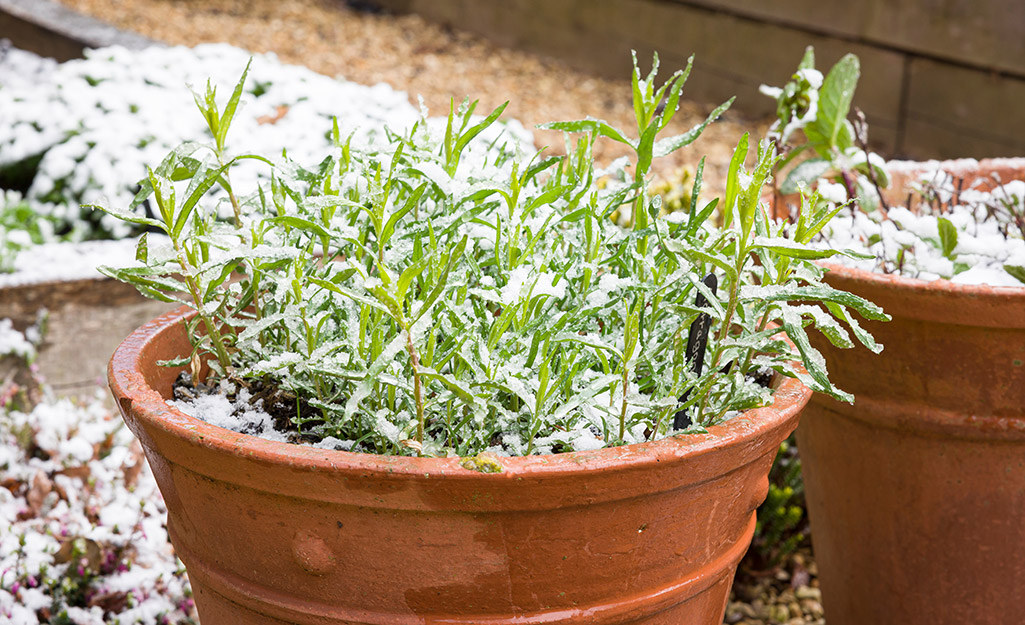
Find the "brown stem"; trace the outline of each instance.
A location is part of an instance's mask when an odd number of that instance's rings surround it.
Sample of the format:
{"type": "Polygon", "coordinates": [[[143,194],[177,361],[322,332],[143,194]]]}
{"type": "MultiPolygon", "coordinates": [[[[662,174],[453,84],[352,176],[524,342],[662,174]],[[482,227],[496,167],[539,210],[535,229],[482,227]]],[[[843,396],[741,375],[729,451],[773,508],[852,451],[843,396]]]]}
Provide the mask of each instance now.
{"type": "Polygon", "coordinates": [[[627,363],[624,362],[623,373],[623,395],[620,420],[619,438],[621,442],[625,442],[625,427],[628,405],[627,399],[628,385],[628,371],[627,363]]]}
{"type": "Polygon", "coordinates": [[[857,139],[860,146],[865,153],[866,157],[866,166],[870,180],[874,187],[880,200],[880,204],[885,214],[889,212],[889,207],[883,195],[870,160],[870,153],[867,144],[867,121],[864,114],[859,108],[855,107],[855,112],[858,118],[860,128],[855,133],[857,139]]]}
{"type": "MultiPolygon", "coordinates": [[[[425,425],[421,378],[419,366],[419,358],[412,340],[412,336],[410,331],[407,327],[407,350],[410,356],[411,364],[413,368],[414,388],[414,396],[416,404],[417,416],[417,441],[422,447],[425,425]]],[[[418,450],[418,455],[422,455],[422,450],[418,450]]]]}

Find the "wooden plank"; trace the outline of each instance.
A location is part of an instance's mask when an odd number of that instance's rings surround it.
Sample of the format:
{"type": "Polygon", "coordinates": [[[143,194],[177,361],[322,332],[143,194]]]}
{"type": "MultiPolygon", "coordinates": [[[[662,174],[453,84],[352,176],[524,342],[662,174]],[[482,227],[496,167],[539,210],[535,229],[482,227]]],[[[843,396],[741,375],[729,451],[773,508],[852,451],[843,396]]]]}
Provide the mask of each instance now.
{"type": "Polygon", "coordinates": [[[132,49],[138,49],[153,45],[162,45],[139,35],[123,31],[103,22],[75,12],[52,0],[0,0],[0,36],[9,39],[15,47],[30,51],[42,56],[64,61],[81,57],[83,49],[119,45],[132,49]]]}

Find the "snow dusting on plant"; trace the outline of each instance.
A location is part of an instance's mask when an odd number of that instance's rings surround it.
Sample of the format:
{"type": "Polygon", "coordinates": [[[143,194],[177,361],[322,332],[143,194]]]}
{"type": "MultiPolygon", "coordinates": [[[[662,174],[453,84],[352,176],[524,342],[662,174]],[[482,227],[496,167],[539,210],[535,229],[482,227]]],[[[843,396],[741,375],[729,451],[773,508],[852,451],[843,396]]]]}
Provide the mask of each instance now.
{"type": "MultiPolygon", "coordinates": [[[[808,47],[793,77],[783,88],[763,87],[761,91],[777,101],[777,118],[768,135],[785,155],[777,164],[777,173],[786,172],[781,183],[772,187],[777,214],[786,202],[779,196],[800,196],[814,189],[814,198],[833,202],[840,216],[824,229],[817,246],[823,249],[848,248],[859,254],[839,256],[838,261],[854,267],[926,280],[947,279],[955,283],[1018,286],[1025,284],[1025,180],[977,180],[966,185],[964,176],[980,165],[972,159],[943,163],[888,163],[868,149],[868,127],[863,114],[857,110],[853,124],[848,118],[860,71],[860,61],[852,54],[845,55],[824,78],[814,68],[814,48],[808,47]],[[917,202],[911,206],[888,207],[882,189],[889,187],[891,174],[908,173],[909,169],[920,172],[908,190],[917,202]]],[[[797,205],[788,207],[793,218],[797,205]]]]}
{"type": "MultiPolygon", "coordinates": [[[[1025,286],[1025,180],[988,180],[980,178],[966,185],[963,179],[943,169],[939,162],[930,162],[913,182],[910,197],[917,201],[911,208],[899,206],[867,213],[852,206],[845,208],[840,217],[822,232],[829,245],[837,245],[868,253],[869,259],[842,258],[840,262],[863,269],[925,280],[947,279],[955,283],[1020,287],[1025,286]]],[[[904,165],[897,163],[893,167],[899,169],[904,165]]]]}
{"type": "MultiPolygon", "coordinates": [[[[119,238],[139,233],[136,226],[79,205],[95,203],[129,206],[149,165],[184,141],[206,141],[211,135],[203,119],[194,114],[194,98],[188,87],[201,91],[209,84],[228,89],[250,61],[249,53],[221,43],[192,47],[154,47],[138,52],[116,47],[86,51],[86,58],[60,64],[19,49],[8,49],[0,59],[0,105],[5,123],[0,124],[0,173],[7,184],[25,184],[28,192],[4,191],[0,199],[0,284],[8,285],[99,277],[94,268],[101,264],[123,267],[133,264],[134,249],[128,244],[91,244],[80,247],[60,244],[91,239],[119,238]]],[[[286,148],[290,157],[306,164],[322,161],[333,151],[332,124],[356,147],[383,140],[387,127],[406,128],[420,117],[405,95],[384,84],[365,86],[319,75],[303,67],[281,64],[273,54],[253,56],[248,89],[241,97],[233,123],[232,146],[235,152],[280,155],[286,148]]],[[[532,135],[514,120],[489,129],[486,138],[533,148],[532,135]]],[[[255,162],[241,161],[231,170],[236,185],[249,186],[266,171],[255,162]]],[[[220,215],[230,215],[224,192],[213,191],[220,215]]],[[[432,126],[445,125],[443,118],[429,121],[432,126]]]]}
{"type": "Polygon", "coordinates": [[[852,320],[852,310],[869,319],[887,319],[878,306],[825,285],[813,261],[839,252],[811,250],[807,244],[835,214],[826,202],[816,202],[793,228],[769,221],[759,200],[778,158],[770,143],[759,144],[755,164],[747,169],[749,136],[742,137],[731,161],[724,198],[700,206],[701,167],[684,214],[662,219],[661,199],[648,190],[651,161],[688,145],[730,105],[727,101],[687,133],[658,137],[675,114],[690,65],[657,88],[658,60],[645,78],[635,66],[633,81],[636,139],[596,119],[548,124],[570,135],[568,155],[531,154],[497,122],[504,105],[482,118],[468,100],[442,120],[423,119],[364,143],[327,124],[332,149],[327,157],[229,152],[226,139],[241,97],[252,89],[245,73],[227,99],[209,89],[195,97],[211,140],[176,147],[148,176],[133,204],[103,206],[111,215],[167,233],[171,245],[155,246],[141,239],[136,255],[145,266],[104,271],[159,299],[184,302],[196,312],[188,326],[194,349],[163,365],[184,367],[197,397],[178,398],[181,408],[237,430],[277,438],[266,423],[287,421],[290,436],[379,454],[454,455],[525,455],[589,449],[657,439],[689,426],[699,432],[737,412],[769,403],[772,391],[755,379],[767,370],[799,378],[812,388],[849,401],[851,397],[830,383],[824,362],[808,341],[805,326],[817,326],[837,345],[881,348],[852,320]],[[599,135],[629,146],[634,157],[610,170],[596,170],[591,149],[599,135]],[[708,327],[707,368],[697,367],[689,335],[692,325],[708,327]],[[264,174],[235,178],[239,164],[262,167],[264,174]],[[133,211],[144,199],[153,204],[152,216],[133,211]],[[717,210],[726,218],[721,229],[710,219],[717,210]],[[854,339],[835,319],[851,323],[854,339]],[[259,407],[275,416],[252,414],[259,407]]]}

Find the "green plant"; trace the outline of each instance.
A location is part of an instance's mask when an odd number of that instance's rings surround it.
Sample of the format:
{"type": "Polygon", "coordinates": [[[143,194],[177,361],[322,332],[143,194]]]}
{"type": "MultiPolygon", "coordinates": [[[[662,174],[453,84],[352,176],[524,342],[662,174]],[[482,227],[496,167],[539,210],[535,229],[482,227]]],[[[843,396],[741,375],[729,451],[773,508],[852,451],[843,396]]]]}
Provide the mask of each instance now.
{"type": "MultiPolygon", "coordinates": [[[[917,204],[910,208],[915,215],[936,220],[937,237],[918,237],[951,262],[951,277],[972,268],[972,263],[958,252],[958,240],[978,238],[980,234],[980,224],[989,223],[992,235],[998,235],[1005,241],[1025,239],[1025,183],[1014,180],[1002,185],[999,176],[993,175],[990,180],[994,185],[992,192],[980,192],[974,189],[965,189],[964,179],[937,171],[913,185],[909,200],[917,200],[917,204]],[[959,219],[957,225],[950,218],[954,212],[970,217],[959,219]]],[[[1025,258],[1018,259],[1008,258],[1002,263],[1004,271],[1020,282],[1025,283],[1025,266],[1017,263],[1025,262],[1025,258]]],[[[999,246],[992,246],[992,239],[986,248],[995,248],[996,253],[1000,255],[999,246]]],[[[969,249],[983,247],[977,244],[970,244],[969,249]]],[[[884,264],[884,271],[889,268],[884,264]]]]}
{"type": "MultiPolygon", "coordinates": [[[[757,523],[751,550],[753,557],[752,565],[758,570],[767,570],[779,565],[807,541],[805,530],[807,524],[805,499],[800,457],[792,436],[781,444],[769,475],[769,488],[765,500],[757,512],[757,523]]],[[[747,558],[752,561],[752,554],[747,558]]]]}
{"type": "Polygon", "coordinates": [[[843,186],[842,197],[831,198],[838,201],[855,199],[864,210],[874,210],[884,201],[878,189],[888,187],[889,179],[884,159],[867,149],[867,124],[861,110],[856,110],[856,119],[853,123],[848,119],[860,72],[860,62],[856,55],[848,54],[841,58],[824,77],[815,67],[814,49],[809,46],[790,81],[781,88],[762,86],[762,92],[777,101],[777,120],[770,129],[769,136],[783,156],[777,165],[777,171],[788,171],[776,191],[785,195],[797,193],[802,186],[810,188],[822,178],[843,186]],[[804,142],[798,143],[793,140],[797,134],[803,135],[804,142]]]}
{"type": "MultiPolygon", "coordinates": [[[[637,139],[595,119],[547,125],[579,135],[566,156],[516,155],[498,143],[478,140],[505,108],[474,118],[475,102],[451,109],[444,128],[433,129],[423,120],[376,148],[357,149],[334,127],[335,154],[312,166],[255,155],[229,156],[221,138],[215,146],[183,145],[151,171],[131,209],[151,197],[160,218],[149,218],[125,209],[105,208],[110,214],[166,232],[171,245],[160,248],[139,240],[139,268],[104,270],[158,299],[182,301],[197,311],[189,327],[195,349],[169,365],[192,364],[193,382],[208,364],[213,378],[243,396],[273,397],[296,430],[307,436],[346,439],[353,449],[378,453],[474,456],[485,450],[527,454],[586,449],[658,438],[673,432],[673,414],[687,409],[696,431],[768,401],[771,391],[753,379],[765,369],[800,378],[815,389],[849,401],[851,397],[830,384],[822,358],[809,344],[805,326],[816,325],[837,345],[854,345],[838,318],[849,324],[858,342],[880,350],[849,312],[885,320],[883,311],[863,299],[827,287],[814,260],[838,253],[806,246],[837,211],[813,194],[795,224],[785,225],[769,221],[759,200],[778,158],[771,143],[761,143],[753,170],[745,169],[749,137],[743,136],[730,165],[720,228],[709,221],[720,201],[698,206],[702,168],[698,168],[688,210],[660,219],[661,201],[647,192],[651,161],[691,143],[728,103],[686,134],[659,140],[658,136],[676,111],[686,70],[655,90],[655,68],[644,80],[635,68],[633,86],[637,139]],[[239,193],[234,223],[219,222],[203,198],[242,159],[261,159],[270,170],[270,183],[239,193]],[[627,144],[636,152],[631,171],[620,169],[599,185],[591,147],[600,135],[627,144]],[[701,314],[712,320],[705,371],[694,373],[686,355],[688,328],[701,314]],[[612,223],[611,213],[631,209],[628,228],[612,223]],[[722,286],[714,293],[701,278],[714,273],[722,286]],[[699,292],[709,304],[695,305],[699,292]]],[[[219,115],[212,95],[197,99],[215,138],[226,134],[245,76],[219,115]]]]}
{"type": "Polygon", "coordinates": [[[0,273],[13,272],[16,255],[30,246],[58,239],[55,233],[57,223],[54,218],[38,214],[16,191],[0,191],[0,273]]]}

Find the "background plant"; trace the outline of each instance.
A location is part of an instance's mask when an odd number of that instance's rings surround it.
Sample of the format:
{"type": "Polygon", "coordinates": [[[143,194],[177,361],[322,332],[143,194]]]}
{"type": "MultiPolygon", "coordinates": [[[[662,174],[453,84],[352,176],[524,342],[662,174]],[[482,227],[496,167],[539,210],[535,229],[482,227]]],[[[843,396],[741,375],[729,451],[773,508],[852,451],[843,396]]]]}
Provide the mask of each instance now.
{"type": "Polygon", "coordinates": [[[857,261],[855,265],[865,269],[929,280],[941,278],[959,282],[1012,286],[1025,282],[1025,240],[1018,224],[1025,209],[1025,180],[1005,181],[981,177],[970,183],[939,169],[922,172],[910,186],[906,206],[891,206],[885,216],[878,213],[867,214],[852,208],[844,209],[847,214],[837,221],[848,225],[844,228],[829,226],[824,232],[824,245],[834,243],[864,250],[872,256],[869,261],[857,261]]]}
{"type": "Polygon", "coordinates": [[[515,142],[480,141],[505,108],[477,118],[473,102],[452,109],[443,127],[421,120],[404,133],[389,131],[382,145],[357,146],[334,124],[334,153],[314,165],[255,155],[229,155],[222,146],[246,76],[221,110],[213,94],[197,98],[216,144],[185,144],[150,172],[130,209],[105,209],[117,217],[166,232],[170,247],[139,244],[140,267],[107,272],[161,299],[181,299],[198,312],[189,325],[195,351],[170,365],[190,364],[196,381],[205,362],[229,393],[279,402],[298,431],[313,438],[334,437],[342,448],[379,452],[471,456],[485,450],[521,455],[593,448],[659,438],[672,431],[673,414],[686,409],[697,431],[769,400],[770,390],[753,380],[758,370],[778,371],[841,399],[851,398],[830,383],[822,357],[810,346],[805,327],[815,325],[839,346],[854,345],[842,319],[861,343],[880,350],[853,318],[851,310],[874,320],[887,318],[874,304],[826,286],[813,260],[838,254],[806,246],[839,209],[811,195],[794,224],[770,222],[758,200],[779,159],[771,143],[760,144],[753,169],[747,170],[748,136],[742,137],[732,160],[722,206],[726,227],[717,228],[708,221],[720,201],[698,206],[702,169],[698,167],[689,210],[659,219],[660,201],[646,193],[651,160],[691,143],[726,105],[686,134],[657,138],[676,110],[686,70],[655,89],[655,68],[645,79],[634,69],[635,139],[597,119],[549,125],[577,135],[566,157],[518,153],[515,142]],[[239,211],[233,223],[218,221],[206,197],[239,162],[262,162],[269,183],[234,189],[239,211]],[[597,171],[590,152],[598,136],[628,144],[637,156],[628,168],[597,171]],[[713,321],[704,372],[693,373],[685,355],[689,326],[702,313],[713,321]],[[156,205],[156,218],[133,212],[147,198],[156,205]],[[613,223],[610,214],[630,208],[629,228],[613,223]],[[702,278],[715,274],[721,287],[713,293],[702,278]],[[709,303],[699,308],[695,303],[700,292],[709,303]]]}
{"type": "Polygon", "coordinates": [[[17,191],[0,191],[0,273],[13,271],[15,257],[20,251],[33,245],[60,240],[65,237],[56,235],[57,225],[53,219],[37,213],[17,191]]]}
{"type": "Polygon", "coordinates": [[[786,175],[774,191],[786,195],[795,194],[802,185],[810,188],[823,179],[839,185],[838,192],[830,192],[830,199],[837,201],[856,200],[863,210],[873,210],[885,203],[878,189],[888,187],[889,179],[885,162],[881,157],[868,149],[868,127],[863,114],[857,109],[854,123],[848,118],[860,73],[860,62],[856,55],[848,54],[841,58],[824,77],[815,67],[814,48],[809,46],[790,81],[781,88],[762,86],[760,91],[777,101],[777,120],[770,129],[769,136],[783,156],[776,170],[786,170],[786,175]]]}
{"type": "MultiPolygon", "coordinates": [[[[115,47],[85,51],[85,58],[59,64],[13,48],[0,53],[0,110],[4,111],[4,124],[0,125],[0,189],[19,191],[36,214],[54,222],[57,232],[74,241],[138,236],[139,229],[99,212],[79,209],[81,204],[104,202],[123,207],[129,204],[148,165],[158,161],[184,139],[208,142],[211,138],[204,120],[190,111],[191,99],[183,84],[201,85],[211,76],[215,83],[233,85],[251,53],[223,44],[206,44],[193,48],[160,46],[136,51],[115,47]]],[[[279,154],[286,146],[293,157],[306,161],[321,159],[333,148],[328,131],[333,116],[355,132],[355,144],[371,141],[388,124],[406,127],[418,117],[405,94],[382,85],[368,87],[320,75],[303,67],[285,65],[271,55],[257,55],[241,105],[244,112],[235,118],[235,145],[265,154],[279,154]]],[[[235,168],[236,182],[248,184],[247,178],[264,172],[258,166],[235,168]]],[[[518,134],[527,142],[529,133],[518,134]]]]}
{"type": "MultiPolygon", "coordinates": [[[[166,510],[137,443],[123,423],[98,401],[82,405],[57,398],[33,376],[5,376],[0,381],[0,481],[5,486],[0,501],[0,622],[23,624],[107,623],[125,625],[193,624],[197,622],[185,570],[171,552],[165,526],[166,510]]],[[[13,345],[19,358],[34,337],[21,337],[22,349],[18,349],[10,327],[0,323],[0,356],[13,345]]]]}
{"type": "Polygon", "coordinates": [[[793,435],[782,443],[769,475],[769,488],[765,501],[758,509],[755,534],[747,560],[755,570],[766,571],[781,564],[799,548],[808,544],[806,509],[801,463],[793,435]]]}

